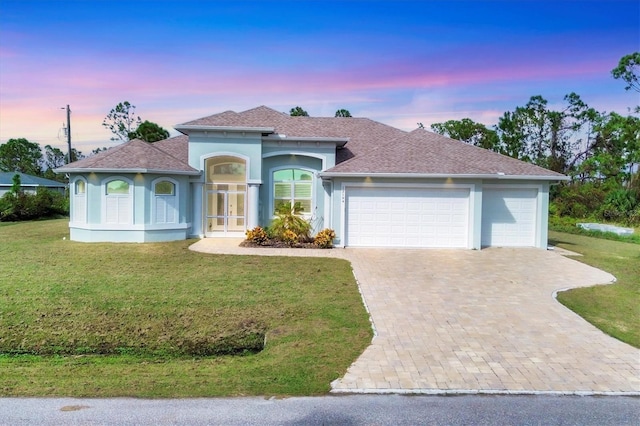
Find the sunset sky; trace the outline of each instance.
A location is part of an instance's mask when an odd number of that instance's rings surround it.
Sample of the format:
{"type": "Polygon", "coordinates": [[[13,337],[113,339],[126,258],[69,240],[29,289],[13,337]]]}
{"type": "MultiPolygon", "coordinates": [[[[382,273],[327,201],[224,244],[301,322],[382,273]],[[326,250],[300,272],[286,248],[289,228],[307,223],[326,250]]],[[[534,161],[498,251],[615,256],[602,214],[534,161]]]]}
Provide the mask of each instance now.
{"type": "Polygon", "coordinates": [[[51,144],[66,151],[66,141],[60,129],[67,118],[63,106],[71,105],[72,145],[86,154],[96,147],[112,146],[111,133],[101,125],[104,117],[119,101],[131,101],[141,118],[155,122],[176,134],[173,125],[230,109],[240,111],[264,104],[285,113],[298,104],[314,116],[333,116],[337,109],[346,108],[355,116],[366,117],[407,130],[437,122],[467,117],[492,126],[504,112],[525,104],[532,95],[541,95],[560,108],[564,95],[574,91],[596,110],[627,113],[627,107],[639,105],[638,92],[625,92],[623,82],[612,79],[610,72],[622,56],[640,50],[640,4],[639,0],[471,1],[230,1],[60,1],[0,0],[0,143],[20,136],[43,145],[51,144]]]}

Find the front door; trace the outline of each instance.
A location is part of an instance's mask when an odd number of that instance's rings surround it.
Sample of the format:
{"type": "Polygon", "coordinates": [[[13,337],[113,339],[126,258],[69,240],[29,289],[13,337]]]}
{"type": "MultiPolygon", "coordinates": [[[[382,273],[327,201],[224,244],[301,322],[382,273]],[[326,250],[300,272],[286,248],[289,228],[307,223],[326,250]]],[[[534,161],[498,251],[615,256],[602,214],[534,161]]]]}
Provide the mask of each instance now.
{"type": "Polygon", "coordinates": [[[246,185],[228,184],[211,185],[216,189],[207,191],[206,236],[244,236],[246,213],[245,209],[246,189],[246,185]]]}

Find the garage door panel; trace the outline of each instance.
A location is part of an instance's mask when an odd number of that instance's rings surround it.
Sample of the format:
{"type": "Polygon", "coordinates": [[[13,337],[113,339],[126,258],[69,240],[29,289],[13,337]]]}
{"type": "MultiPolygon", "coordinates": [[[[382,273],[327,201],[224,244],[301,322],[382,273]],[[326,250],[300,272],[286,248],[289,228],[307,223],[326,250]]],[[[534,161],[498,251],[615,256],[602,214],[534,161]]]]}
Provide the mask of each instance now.
{"type": "Polygon", "coordinates": [[[535,241],[537,209],[537,196],[538,192],[536,188],[505,189],[501,188],[486,188],[483,192],[482,227],[482,236],[481,241],[483,246],[518,246],[523,247],[535,245],[535,241]]]}
{"type": "Polygon", "coordinates": [[[346,245],[353,246],[419,247],[467,247],[468,243],[469,194],[469,189],[425,189],[413,188],[409,189],[387,188],[348,188],[346,194],[346,245]]]}

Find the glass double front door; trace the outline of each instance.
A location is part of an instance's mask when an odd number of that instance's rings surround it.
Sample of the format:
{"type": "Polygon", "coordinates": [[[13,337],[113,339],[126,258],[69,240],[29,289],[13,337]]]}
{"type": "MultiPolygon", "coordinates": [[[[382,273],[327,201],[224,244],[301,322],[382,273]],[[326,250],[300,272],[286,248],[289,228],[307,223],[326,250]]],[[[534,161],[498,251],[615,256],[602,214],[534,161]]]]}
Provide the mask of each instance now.
{"type": "Polygon", "coordinates": [[[213,185],[207,185],[206,221],[205,226],[207,236],[234,235],[244,236],[246,217],[245,201],[246,199],[246,185],[242,184],[217,184],[213,185]]]}

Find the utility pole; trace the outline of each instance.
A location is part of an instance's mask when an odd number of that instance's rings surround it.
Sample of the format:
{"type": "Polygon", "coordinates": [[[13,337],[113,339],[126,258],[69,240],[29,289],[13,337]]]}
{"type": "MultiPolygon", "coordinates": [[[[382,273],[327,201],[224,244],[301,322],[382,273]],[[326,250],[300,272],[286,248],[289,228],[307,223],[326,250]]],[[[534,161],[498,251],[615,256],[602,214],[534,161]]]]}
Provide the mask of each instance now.
{"type": "Polygon", "coordinates": [[[66,107],[67,119],[67,132],[68,154],[68,163],[70,163],[73,161],[72,157],[71,136],[70,115],[71,112],[68,103],[66,107]]]}

